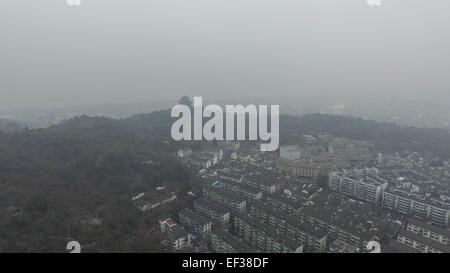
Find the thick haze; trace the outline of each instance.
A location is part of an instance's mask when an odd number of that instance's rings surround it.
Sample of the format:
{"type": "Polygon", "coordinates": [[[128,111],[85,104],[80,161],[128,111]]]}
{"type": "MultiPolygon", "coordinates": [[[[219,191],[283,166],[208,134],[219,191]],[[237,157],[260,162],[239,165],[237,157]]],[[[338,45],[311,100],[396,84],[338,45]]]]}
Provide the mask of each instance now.
{"type": "Polygon", "coordinates": [[[361,96],[375,93],[379,96],[450,101],[450,0],[382,0],[381,7],[369,7],[364,0],[178,0],[83,0],[80,7],[69,7],[64,0],[0,0],[0,108],[45,107],[147,101],[158,99],[177,99],[184,94],[205,96],[210,98],[295,97],[300,99],[306,96],[361,96]]]}

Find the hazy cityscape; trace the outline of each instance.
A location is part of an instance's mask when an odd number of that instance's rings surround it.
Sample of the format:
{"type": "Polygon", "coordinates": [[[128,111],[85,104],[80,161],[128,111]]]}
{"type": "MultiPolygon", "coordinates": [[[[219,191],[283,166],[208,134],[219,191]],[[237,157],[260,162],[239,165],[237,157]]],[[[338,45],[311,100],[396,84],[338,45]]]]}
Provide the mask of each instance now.
{"type": "Polygon", "coordinates": [[[230,254],[251,253],[450,253],[450,18],[450,1],[437,1],[433,4],[412,0],[406,6],[398,1],[341,1],[321,0],[287,1],[254,0],[128,1],[112,0],[84,1],[29,1],[5,0],[0,11],[0,253],[226,253],[230,254]],[[260,148],[269,141],[261,133],[270,129],[277,146],[273,152],[260,148]],[[262,116],[261,109],[279,106],[279,113],[262,116]],[[174,125],[185,119],[190,123],[179,125],[181,139],[174,137],[174,125]],[[205,107],[200,109],[194,104],[195,98],[203,98],[205,107]],[[220,110],[231,105],[236,112],[220,110]],[[208,129],[214,139],[203,136],[208,129]]]}

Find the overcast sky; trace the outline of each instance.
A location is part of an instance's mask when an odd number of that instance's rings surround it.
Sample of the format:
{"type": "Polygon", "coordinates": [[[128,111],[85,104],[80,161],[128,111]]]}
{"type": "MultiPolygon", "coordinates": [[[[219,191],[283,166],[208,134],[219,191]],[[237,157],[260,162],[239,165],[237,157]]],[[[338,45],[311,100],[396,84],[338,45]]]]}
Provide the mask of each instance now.
{"type": "Polygon", "coordinates": [[[380,7],[369,7],[364,0],[114,0],[83,0],[80,7],[69,7],[64,0],[0,0],[0,108],[7,108],[36,106],[40,107],[148,101],[165,98],[176,99],[185,94],[219,98],[296,96],[360,95],[377,93],[381,96],[450,101],[450,0],[383,0],[380,7]]]}

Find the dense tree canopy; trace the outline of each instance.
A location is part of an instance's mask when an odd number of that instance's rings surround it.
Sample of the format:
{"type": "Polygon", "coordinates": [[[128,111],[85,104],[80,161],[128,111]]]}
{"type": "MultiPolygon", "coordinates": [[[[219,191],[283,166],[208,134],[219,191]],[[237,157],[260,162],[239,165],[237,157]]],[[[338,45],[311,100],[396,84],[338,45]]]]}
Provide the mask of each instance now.
{"type": "Polygon", "coordinates": [[[298,117],[284,115],[280,117],[280,134],[282,143],[290,143],[300,141],[302,134],[318,133],[329,134],[336,136],[359,140],[370,140],[375,143],[377,150],[384,152],[401,152],[407,150],[412,151],[423,152],[427,151],[445,159],[450,158],[450,132],[442,129],[421,128],[411,127],[402,127],[392,123],[384,123],[357,118],[324,114],[311,114],[298,117]]]}

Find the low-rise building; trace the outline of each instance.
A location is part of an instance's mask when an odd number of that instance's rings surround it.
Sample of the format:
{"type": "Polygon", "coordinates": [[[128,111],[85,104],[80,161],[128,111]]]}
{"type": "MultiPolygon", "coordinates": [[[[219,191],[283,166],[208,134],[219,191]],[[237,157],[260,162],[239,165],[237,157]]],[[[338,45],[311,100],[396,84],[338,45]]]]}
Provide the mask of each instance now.
{"type": "Polygon", "coordinates": [[[155,209],[167,203],[174,201],[177,197],[174,192],[160,191],[149,191],[151,192],[142,193],[132,198],[132,200],[135,205],[140,211],[144,212],[150,210],[155,209]]]}
{"type": "Polygon", "coordinates": [[[247,184],[241,183],[237,183],[232,181],[226,180],[220,180],[216,182],[216,185],[222,188],[233,192],[244,197],[244,198],[252,200],[258,200],[262,199],[263,194],[261,190],[253,186],[251,186],[247,184]]]}
{"type": "Polygon", "coordinates": [[[301,155],[301,153],[300,149],[298,145],[288,145],[286,146],[280,146],[280,158],[282,158],[290,160],[296,160],[300,159],[301,155]]]}
{"type": "Polygon", "coordinates": [[[364,201],[376,204],[380,204],[381,202],[383,191],[388,187],[388,182],[377,175],[377,170],[373,168],[369,169],[365,169],[343,170],[338,172],[334,171],[329,173],[328,182],[328,186],[330,189],[344,194],[358,199],[364,201]]]}
{"type": "Polygon", "coordinates": [[[338,138],[329,144],[329,153],[334,155],[340,158],[345,159],[356,161],[357,160],[364,160],[370,157],[372,148],[373,150],[374,144],[368,141],[363,141],[351,140],[343,138],[338,138]]]}
{"type": "Polygon", "coordinates": [[[278,233],[286,235],[287,237],[300,242],[304,245],[305,251],[314,252],[324,252],[327,244],[327,236],[324,231],[314,227],[309,223],[301,220],[297,217],[286,213],[282,211],[274,209],[273,206],[259,202],[250,202],[248,205],[248,215],[274,228],[278,233]]]}
{"type": "Polygon", "coordinates": [[[201,235],[207,235],[210,233],[211,229],[211,224],[212,226],[211,220],[189,209],[185,209],[179,212],[179,220],[180,224],[184,226],[186,229],[201,235]]]}
{"type": "Polygon", "coordinates": [[[173,249],[178,250],[182,250],[183,248],[190,247],[191,245],[191,240],[189,232],[188,232],[179,226],[173,226],[168,232],[167,236],[167,240],[169,244],[173,249]]]}
{"type": "Polygon", "coordinates": [[[214,252],[219,253],[253,253],[256,251],[240,239],[234,236],[230,233],[220,229],[212,231],[211,238],[211,247],[214,252]]]}
{"type": "Polygon", "coordinates": [[[238,213],[245,212],[246,206],[246,200],[242,197],[227,190],[221,189],[216,186],[209,185],[203,188],[203,197],[208,200],[215,202],[224,206],[230,209],[234,212],[238,213]]]}
{"type": "Polygon", "coordinates": [[[273,228],[268,225],[261,222],[254,218],[250,218],[244,213],[240,213],[233,218],[233,232],[239,237],[245,239],[243,240],[265,253],[303,253],[303,244],[297,240],[293,240],[284,235],[279,233],[273,228]]]}
{"type": "Polygon", "coordinates": [[[340,161],[333,161],[311,162],[305,162],[296,160],[292,160],[283,158],[279,158],[276,163],[277,169],[290,173],[293,175],[300,177],[314,178],[315,179],[322,176],[327,176],[332,169],[345,168],[350,166],[348,163],[340,161]]]}
{"type": "Polygon", "coordinates": [[[338,239],[336,239],[330,244],[328,253],[358,253],[357,248],[345,242],[338,239]]]}
{"type": "Polygon", "coordinates": [[[216,222],[222,224],[229,223],[230,219],[230,209],[216,203],[207,200],[203,198],[199,198],[195,200],[194,199],[193,206],[194,210],[201,214],[206,216],[212,219],[216,222]]]}
{"type": "Polygon", "coordinates": [[[449,239],[450,237],[450,233],[448,230],[435,226],[426,223],[413,218],[409,218],[408,221],[406,228],[409,231],[415,233],[424,237],[445,245],[449,245],[450,243],[449,239]]]}
{"type": "Polygon", "coordinates": [[[401,230],[398,235],[397,242],[406,245],[419,251],[423,253],[450,253],[450,247],[446,244],[442,244],[436,241],[426,237],[420,235],[414,232],[407,230],[401,230]]]}
{"type": "Polygon", "coordinates": [[[171,218],[166,218],[168,219],[163,219],[158,221],[160,225],[161,232],[164,233],[165,233],[171,230],[171,228],[172,228],[178,224],[171,218]]]}
{"type": "Polygon", "coordinates": [[[450,203],[439,200],[424,197],[420,195],[398,190],[389,189],[389,190],[383,192],[382,205],[385,208],[404,214],[424,220],[430,220],[434,224],[440,226],[447,227],[449,226],[450,210],[450,203]]]}
{"type": "Polygon", "coordinates": [[[296,201],[292,199],[286,197],[281,194],[277,193],[273,193],[275,194],[268,195],[266,196],[265,200],[267,204],[269,204],[275,208],[285,212],[288,214],[293,215],[299,216],[302,208],[302,203],[296,201]]]}

